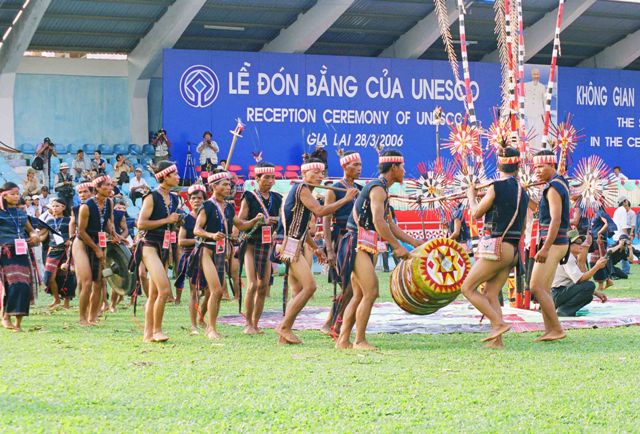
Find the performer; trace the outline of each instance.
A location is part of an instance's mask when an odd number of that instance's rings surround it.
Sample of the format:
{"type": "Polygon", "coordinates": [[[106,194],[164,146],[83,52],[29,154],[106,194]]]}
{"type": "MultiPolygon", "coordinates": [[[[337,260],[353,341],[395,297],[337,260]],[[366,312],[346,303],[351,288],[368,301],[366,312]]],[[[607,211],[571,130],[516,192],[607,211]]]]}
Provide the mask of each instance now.
{"type": "MultiPolygon", "coordinates": [[[[126,206],[121,202],[115,202],[113,214],[114,216],[114,227],[115,231],[121,238],[126,246],[129,246],[128,236],[129,238],[129,231],[126,222],[126,206]]],[[[108,310],[114,314],[117,310],[117,306],[125,297],[121,295],[112,287],[111,296],[111,303],[108,310]]]]}
{"type": "Polygon", "coordinates": [[[173,187],[177,187],[180,179],[175,164],[167,160],[159,162],[155,175],[156,179],[160,184],[158,188],[143,198],[142,206],[138,219],[137,225],[142,234],[134,250],[134,264],[143,264],[150,277],[149,279],[148,298],[145,308],[144,342],[165,342],[170,338],[162,332],[162,326],[165,304],[171,292],[167,271],[168,261],[171,257],[172,231],[172,226],[180,221],[177,211],[180,203],[178,196],[170,191],[173,187]]]}
{"type": "Polygon", "coordinates": [[[496,258],[489,258],[483,254],[484,241],[479,244],[477,259],[464,282],[461,289],[465,297],[484,315],[491,321],[492,333],[483,342],[492,341],[487,347],[503,347],[501,335],[510,329],[510,325],[503,321],[499,295],[512,269],[518,263],[518,248],[526,220],[529,197],[516,178],[518,172],[520,153],[516,148],[506,147],[498,152],[498,169],[501,175],[501,179],[493,182],[480,202],[476,198],[477,192],[473,185],[467,192],[470,212],[474,219],[485,217],[484,230],[487,236],[500,244],[498,251],[494,249],[491,253],[499,252],[496,258]],[[477,290],[480,283],[486,283],[483,292],[477,290]]]}
{"type": "Polygon", "coordinates": [[[71,245],[69,228],[70,220],[67,211],[65,201],[56,197],[50,200],[49,211],[50,214],[43,221],[53,228],[58,234],[49,233],[49,229],[40,229],[40,238],[41,242],[48,238],[49,240],[49,247],[45,263],[44,283],[46,287],[45,291],[52,294],[54,300],[48,309],[54,309],[60,305],[60,294],[64,300],[64,309],[69,309],[69,301],[75,297],[76,282],[75,274],[61,269],[61,265],[67,263],[68,249],[71,245]]]}
{"type": "MultiPolygon", "coordinates": [[[[329,283],[343,283],[337,272],[337,249],[342,238],[347,232],[347,222],[351,214],[355,200],[353,200],[337,210],[332,214],[323,217],[323,234],[329,267],[329,283]]],[[[362,170],[362,163],[360,154],[354,151],[347,151],[340,157],[340,164],[343,170],[343,178],[332,184],[333,187],[342,188],[355,188],[362,190],[361,186],[354,182],[360,177],[362,170]]],[[[339,334],[343,313],[351,298],[352,294],[350,282],[346,282],[347,286],[342,288],[342,293],[334,298],[332,308],[325,323],[320,330],[325,334],[329,335],[334,327],[335,334],[339,334]]],[[[325,199],[325,205],[330,204],[344,197],[344,192],[328,190],[325,199]]]]}
{"type": "Polygon", "coordinates": [[[275,165],[264,161],[259,161],[255,168],[257,188],[253,191],[244,191],[239,214],[240,220],[250,220],[261,214],[268,217],[268,221],[253,227],[248,233],[240,248],[241,264],[239,269],[241,274],[243,265],[246,265],[247,287],[245,298],[245,309],[246,325],[243,333],[251,335],[261,333],[259,326],[259,321],[262,314],[271,276],[272,266],[269,258],[275,237],[273,236],[274,229],[278,222],[278,217],[282,202],[282,194],[270,191],[275,183],[275,165]]]}
{"type": "Polygon", "coordinates": [[[14,331],[22,332],[21,323],[24,316],[28,316],[30,304],[34,296],[34,280],[35,276],[29,251],[30,247],[38,245],[40,241],[38,235],[29,222],[26,212],[19,208],[20,196],[18,185],[7,181],[0,190],[0,301],[2,313],[2,324],[4,328],[14,331]],[[11,319],[13,315],[16,319],[15,325],[11,319]]]}
{"type": "Polygon", "coordinates": [[[336,348],[341,349],[354,348],[368,350],[376,350],[374,346],[366,341],[366,329],[373,305],[378,296],[379,285],[373,260],[377,250],[378,236],[382,237],[392,248],[395,256],[402,259],[409,257],[409,252],[399,241],[418,247],[422,242],[405,234],[392,220],[389,211],[388,188],[396,182],[401,183],[404,178],[404,158],[400,152],[391,150],[381,152],[378,162],[380,177],[368,183],[362,190],[349,217],[347,225],[348,232],[342,239],[338,249],[338,271],[342,278],[343,288],[351,281],[353,296],[344,313],[344,318],[339,337],[336,343],[336,348]],[[354,323],[356,327],[356,337],[353,346],[349,340],[354,323]]]}
{"type": "Polygon", "coordinates": [[[464,212],[465,208],[463,203],[461,202],[455,209],[447,228],[448,236],[451,239],[457,242],[461,245],[468,251],[468,242],[470,238],[470,233],[469,228],[464,218],[464,212]]]}
{"type": "Polygon", "coordinates": [[[113,225],[113,203],[110,197],[112,193],[112,183],[109,175],[103,175],[95,179],[92,184],[96,192],[96,197],[90,199],[84,204],[80,205],[78,213],[77,236],[72,245],[72,252],[75,265],[76,278],[80,289],[79,305],[80,317],[80,324],[84,326],[97,325],[97,316],[102,303],[103,281],[102,272],[104,264],[104,250],[107,245],[107,233],[116,241],[120,239],[115,233],[113,225]]]}
{"type": "Polygon", "coordinates": [[[80,201],[80,205],[74,206],[71,213],[69,227],[69,232],[72,237],[71,244],[77,235],[77,229],[79,210],[81,205],[83,204],[93,196],[93,184],[90,182],[84,182],[76,185],[76,192],[78,196],[80,201]]]}
{"type": "Polygon", "coordinates": [[[538,152],[534,158],[535,172],[539,180],[549,183],[545,186],[539,205],[540,225],[539,248],[536,255],[530,283],[531,291],[538,301],[542,310],[545,327],[545,334],[535,339],[535,342],[560,340],[566,336],[558,318],[550,291],[557,266],[567,255],[569,242],[567,236],[567,232],[569,228],[569,210],[570,206],[569,189],[567,181],[557,173],[557,158],[553,151],[544,149],[538,152]]]}
{"type": "Polygon", "coordinates": [[[216,323],[223,291],[222,283],[224,277],[226,253],[231,247],[228,242],[231,232],[231,227],[235,226],[241,230],[247,230],[263,219],[264,215],[260,213],[249,221],[245,221],[236,216],[233,205],[224,201],[231,193],[231,175],[225,171],[218,171],[209,176],[208,182],[213,189],[213,195],[211,199],[203,203],[198,212],[193,234],[203,240],[193,253],[189,274],[192,279],[195,274],[192,267],[199,265],[201,270],[204,274],[209,292],[208,311],[208,317],[209,321],[205,336],[212,340],[218,339],[222,336],[217,332],[216,323]]]}
{"type": "MultiPolygon", "coordinates": [[[[178,234],[178,243],[182,249],[182,254],[180,258],[176,272],[175,288],[177,293],[181,293],[184,287],[184,283],[187,275],[187,270],[188,262],[196,244],[194,230],[197,214],[202,204],[206,199],[206,186],[199,184],[194,184],[189,187],[188,192],[188,199],[191,210],[186,216],[178,234]]],[[[195,335],[199,334],[198,327],[198,309],[200,293],[206,290],[206,281],[203,273],[199,272],[190,281],[190,289],[189,310],[191,322],[191,334],[195,335]]]]}
{"type": "MultiPolygon", "coordinates": [[[[343,198],[329,205],[321,205],[312,194],[313,187],[307,184],[318,185],[322,182],[325,165],[320,159],[310,158],[301,167],[304,184],[294,184],[288,194],[283,207],[283,218],[279,221],[278,230],[278,237],[284,237],[282,244],[274,251],[272,259],[287,262],[292,286],[303,288],[288,301],[284,318],[275,330],[280,335],[279,344],[301,344],[302,342],[292,331],[292,327],[298,314],[313,295],[317,287],[311,269],[311,265],[301,254],[304,242],[314,245],[307,235],[310,220],[313,214],[318,217],[322,217],[332,214],[347,203],[351,202],[358,193],[357,188],[349,188],[343,198]]],[[[316,247],[314,252],[321,262],[324,258],[323,252],[316,247]]]]}

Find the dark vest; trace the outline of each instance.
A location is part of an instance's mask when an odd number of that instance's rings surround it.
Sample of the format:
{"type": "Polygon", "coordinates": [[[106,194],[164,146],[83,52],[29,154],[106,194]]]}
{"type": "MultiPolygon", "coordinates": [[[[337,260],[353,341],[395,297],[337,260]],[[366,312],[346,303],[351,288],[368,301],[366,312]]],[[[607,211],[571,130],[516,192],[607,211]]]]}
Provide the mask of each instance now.
{"type": "Polygon", "coordinates": [[[562,207],[560,225],[556,238],[553,245],[564,245],[568,244],[567,232],[570,224],[570,206],[569,187],[567,181],[561,176],[557,174],[545,186],[539,206],[540,239],[546,239],[551,220],[549,204],[547,194],[550,188],[554,188],[560,195],[562,202],[562,207]]]}
{"type": "Polygon", "coordinates": [[[212,202],[215,199],[211,199],[204,202],[200,209],[200,210],[204,210],[206,217],[205,231],[213,233],[218,232],[222,232],[228,235],[232,232],[233,219],[235,212],[233,205],[225,203],[223,210],[223,215],[221,216],[218,210],[218,206],[212,202]],[[227,222],[226,231],[224,220],[227,222]]]}
{"type": "Polygon", "coordinates": [[[108,225],[108,221],[112,218],[111,217],[113,207],[111,198],[106,200],[102,211],[101,213],[95,198],[91,198],[86,203],[89,210],[89,217],[86,232],[96,243],[98,239],[98,232],[105,232],[108,225]]]}
{"type": "MultiPolygon", "coordinates": [[[[300,198],[300,195],[303,188],[308,188],[300,184],[294,184],[287,195],[284,205],[284,217],[286,221],[287,236],[300,240],[306,234],[311,216],[311,211],[305,207],[300,198]]],[[[283,222],[281,220],[278,227],[278,234],[284,234],[283,222]]]]}
{"type": "Polygon", "coordinates": [[[26,239],[26,231],[27,215],[24,210],[17,208],[7,208],[4,210],[0,210],[0,244],[5,245],[14,245],[14,240],[19,238],[26,239]]]}
{"type": "MultiPolygon", "coordinates": [[[[495,199],[485,218],[485,232],[490,232],[490,237],[500,237],[505,231],[512,219],[516,210],[518,186],[517,180],[513,177],[508,178],[496,181],[492,183],[495,193],[495,199]]],[[[508,240],[519,241],[526,222],[526,215],[529,198],[524,187],[520,195],[520,203],[518,209],[518,215],[513,224],[504,237],[508,240]]]]}
{"type": "MultiPolygon", "coordinates": [[[[153,191],[150,194],[153,200],[153,208],[149,220],[160,220],[169,216],[170,214],[178,211],[179,203],[179,199],[176,194],[170,193],[170,205],[168,210],[161,192],[153,191]]],[[[164,231],[170,229],[170,225],[163,225],[154,229],[146,231],[145,238],[162,241],[164,238],[164,231]]]]}
{"type": "MultiPolygon", "coordinates": [[[[269,217],[278,217],[282,202],[282,195],[276,192],[269,192],[269,199],[264,199],[258,191],[256,191],[262,202],[267,209],[269,217]]],[[[264,213],[264,211],[258,200],[252,192],[244,191],[243,196],[249,206],[247,220],[252,220],[258,213],[264,213]]],[[[256,230],[250,238],[252,240],[257,240],[261,239],[261,231],[256,230]]]]}
{"type": "MultiPolygon", "coordinates": [[[[347,227],[347,223],[352,212],[352,210],[356,200],[347,203],[334,212],[332,223],[332,234],[334,238],[341,232],[345,231],[347,227]]],[[[343,189],[348,188],[348,185],[344,179],[342,179],[331,185],[334,187],[343,189]]],[[[346,193],[342,191],[334,191],[336,201],[343,199],[346,193]]],[[[362,191],[363,187],[359,184],[355,184],[355,188],[362,191]]]]}
{"type": "MultiPolygon", "coordinates": [[[[346,229],[356,231],[358,226],[362,227],[367,230],[376,230],[372,218],[370,193],[372,188],[381,187],[388,193],[388,188],[387,181],[383,178],[379,178],[374,180],[373,180],[363,187],[355,202],[355,208],[358,219],[357,225],[352,212],[349,216],[346,229]]],[[[385,216],[389,213],[388,194],[384,204],[384,210],[385,216]]]]}

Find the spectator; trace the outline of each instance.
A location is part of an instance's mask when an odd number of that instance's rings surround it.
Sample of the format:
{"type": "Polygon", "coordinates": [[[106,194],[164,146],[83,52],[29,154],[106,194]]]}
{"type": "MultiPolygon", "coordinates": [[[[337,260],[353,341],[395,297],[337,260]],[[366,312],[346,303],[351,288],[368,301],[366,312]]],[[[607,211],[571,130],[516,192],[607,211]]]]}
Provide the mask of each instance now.
{"type": "Polygon", "coordinates": [[[135,176],[130,182],[130,193],[129,195],[132,202],[135,207],[136,199],[141,198],[148,193],[149,187],[146,181],[142,177],[142,168],[139,167],[135,169],[135,176]]]}
{"type": "Polygon", "coordinates": [[[69,172],[69,167],[67,163],[62,163],[60,166],[60,171],[57,177],[55,187],[55,191],[60,199],[64,202],[67,210],[72,209],[73,205],[73,198],[74,194],[73,179],[72,175],[69,172]]]}
{"type": "Polygon", "coordinates": [[[45,137],[42,144],[40,144],[36,151],[36,156],[42,157],[43,164],[42,168],[43,178],[43,185],[50,186],[50,160],[52,155],[57,157],[58,155],[55,149],[55,145],[51,141],[49,137],[45,137]]]}
{"type": "Polygon", "coordinates": [[[227,161],[223,159],[219,161],[219,168],[223,170],[227,170],[227,161]]]}
{"type": "Polygon", "coordinates": [[[97,175],[102,175],[106,173],[106,162],[105,160],[101,158],[101,151],[97,149],[94,153],[94,158],[91,162],[91,170],[97,175]]]}
{"type": "MultiPolygon", "coordinates": [[[[625,198],[619,198],[619,207],[615,210],[613,218],[614,222],[617,226],[617,231],[614,233],[613,238],[614,241],[618,241],[622,235],[628,235],[630,227],[628,223],[628,213],[630,210],[630,202],[625,198]]],[[[630,265],[628,261],[623,258],[620,263],[620,267],[625,274],[628,275],[630,271],[630,265]]]]}
{"type": "Polygon", "coordinates": [[[25,210],[28,216],[32,217],[36,217],[36,207],[34,206],[32,196],[24,196],[25,208],[25,210]]]}
{"type": "Polygon", "coordinates": [[[31,207],[34,211],[29,215],[31,215],[39,219],[42,213],[42,210],[39,199],[39,195],[33,195],[31,198],[31,207]]]}
{"type": "Polygon", "coordinates": [[[36,176],[36,171],[32,168],[27,168],[27,174],[26,179],[23,180],[23,195],[31,196],[40,192],[40,184],[36,176]]]}
{"type": "Polygon", "coordinates": [[[613,169],[613,176],[616,181],[628,180],[628,177],[624,175],[621,171],[621,170],[620,166],[615,166],[613,169]]]}
{"type": "Polygon", "coordinates": [[[130,162],[126,160],[123,154],[116,154],[116,162],[114,166],[114,172],[113,177],[116,181],[118,186],[129,182],[129,173],[133,172],[133,168],[130,162]]]}
{"type": "Polygon", "coordinates": [[[576,316],[577,311],[591,302],[594,295],[600,299],[603,303],[607,301],[607,297],[603,292],[596,290],[596,284],[590,280],[597,271],[606,267],[608,260],[606,257],[601,257],[590,270],[582,269],[579,267],[577,259],[584,247],[582,245],[585,240],[585,235],[580,235],[577,230],[569,230],[568,237],[570,241],[570,251],[566,263],[558,265],[552,285],[552,295],[558,316],[576,316]]]}
{"type": "Polygon", "coordinates": [[[76,158],[72,161],[72,172],[74,179],[76,182],[80,181],[83,177],[87,177],[88,173],[91,169],[91,162],[86,161],[84,151],[81,149],[79,149],[76,154],[76,158]]]}
{"type": "Polygon", "coordinates": [[[203,135],[203,141],[200,142],[197,149],[200,155],[200,160],[201,170],[211,172],[217,167],[218,163],[218,156],[219,148],[216,142],[212,140],[212,133],[206,130],[203,135]]]}
{"type": "Polygon", "coordinates": [[[46,185],[41,188],[40,200],[40,204],[43,210],[47,210],[49,207],[50,196],[49,193],[49,189],[46,185]]]}
{"type": "Polygon", "coordinates": [[[170,156],[169,150],[171,146],[171,142],[168,138],[164,129],[159,129],[155,139],[152,141],[152,145],[155,149],[154,154],[153,161],[156,166],[160,161],[169,160],[170,156]]]}

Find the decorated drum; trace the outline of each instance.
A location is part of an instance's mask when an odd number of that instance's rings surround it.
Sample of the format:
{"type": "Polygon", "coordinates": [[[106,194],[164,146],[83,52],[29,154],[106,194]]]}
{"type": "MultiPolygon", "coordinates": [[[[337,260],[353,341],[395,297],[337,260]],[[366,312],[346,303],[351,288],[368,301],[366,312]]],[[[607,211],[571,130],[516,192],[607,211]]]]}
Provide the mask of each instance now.
{"type": "Polygon", "coordinates": [[[438,238],[429,241],[412,251],[411,258],[400,262],[391,275],[390,289],[394,301],[404,310],[413,314],[425,315],[430,314],[449,304],[459,295],[461,286],[471,267],[469,257],[464,247],[452,240],[445,238],[438,238]]]}

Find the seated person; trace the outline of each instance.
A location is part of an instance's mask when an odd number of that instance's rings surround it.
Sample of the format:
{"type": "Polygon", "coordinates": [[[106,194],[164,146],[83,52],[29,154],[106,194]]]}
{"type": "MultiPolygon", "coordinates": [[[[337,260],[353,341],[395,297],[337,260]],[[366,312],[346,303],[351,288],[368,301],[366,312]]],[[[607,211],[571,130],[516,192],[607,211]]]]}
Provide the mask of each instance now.
{"type": "Polygon", "coordinates": [[[578,230],[571,230],[567,233],[570,243],[570,250],[567,262],[558,266],[556,272],[552,285],[552,295],[558,316],[576,316],[577,311],[591,302],[594,295],[599,298],[602,302],[606,302],[607,298],[605,294],[596,290],[596,285],[591,279],[597,271],[606,267],[608,261],[607,257],[601,257],[590,270],[581,269],[578,263],[578,258],[582,251],[586,235],[580,235],[578,230]]]}

